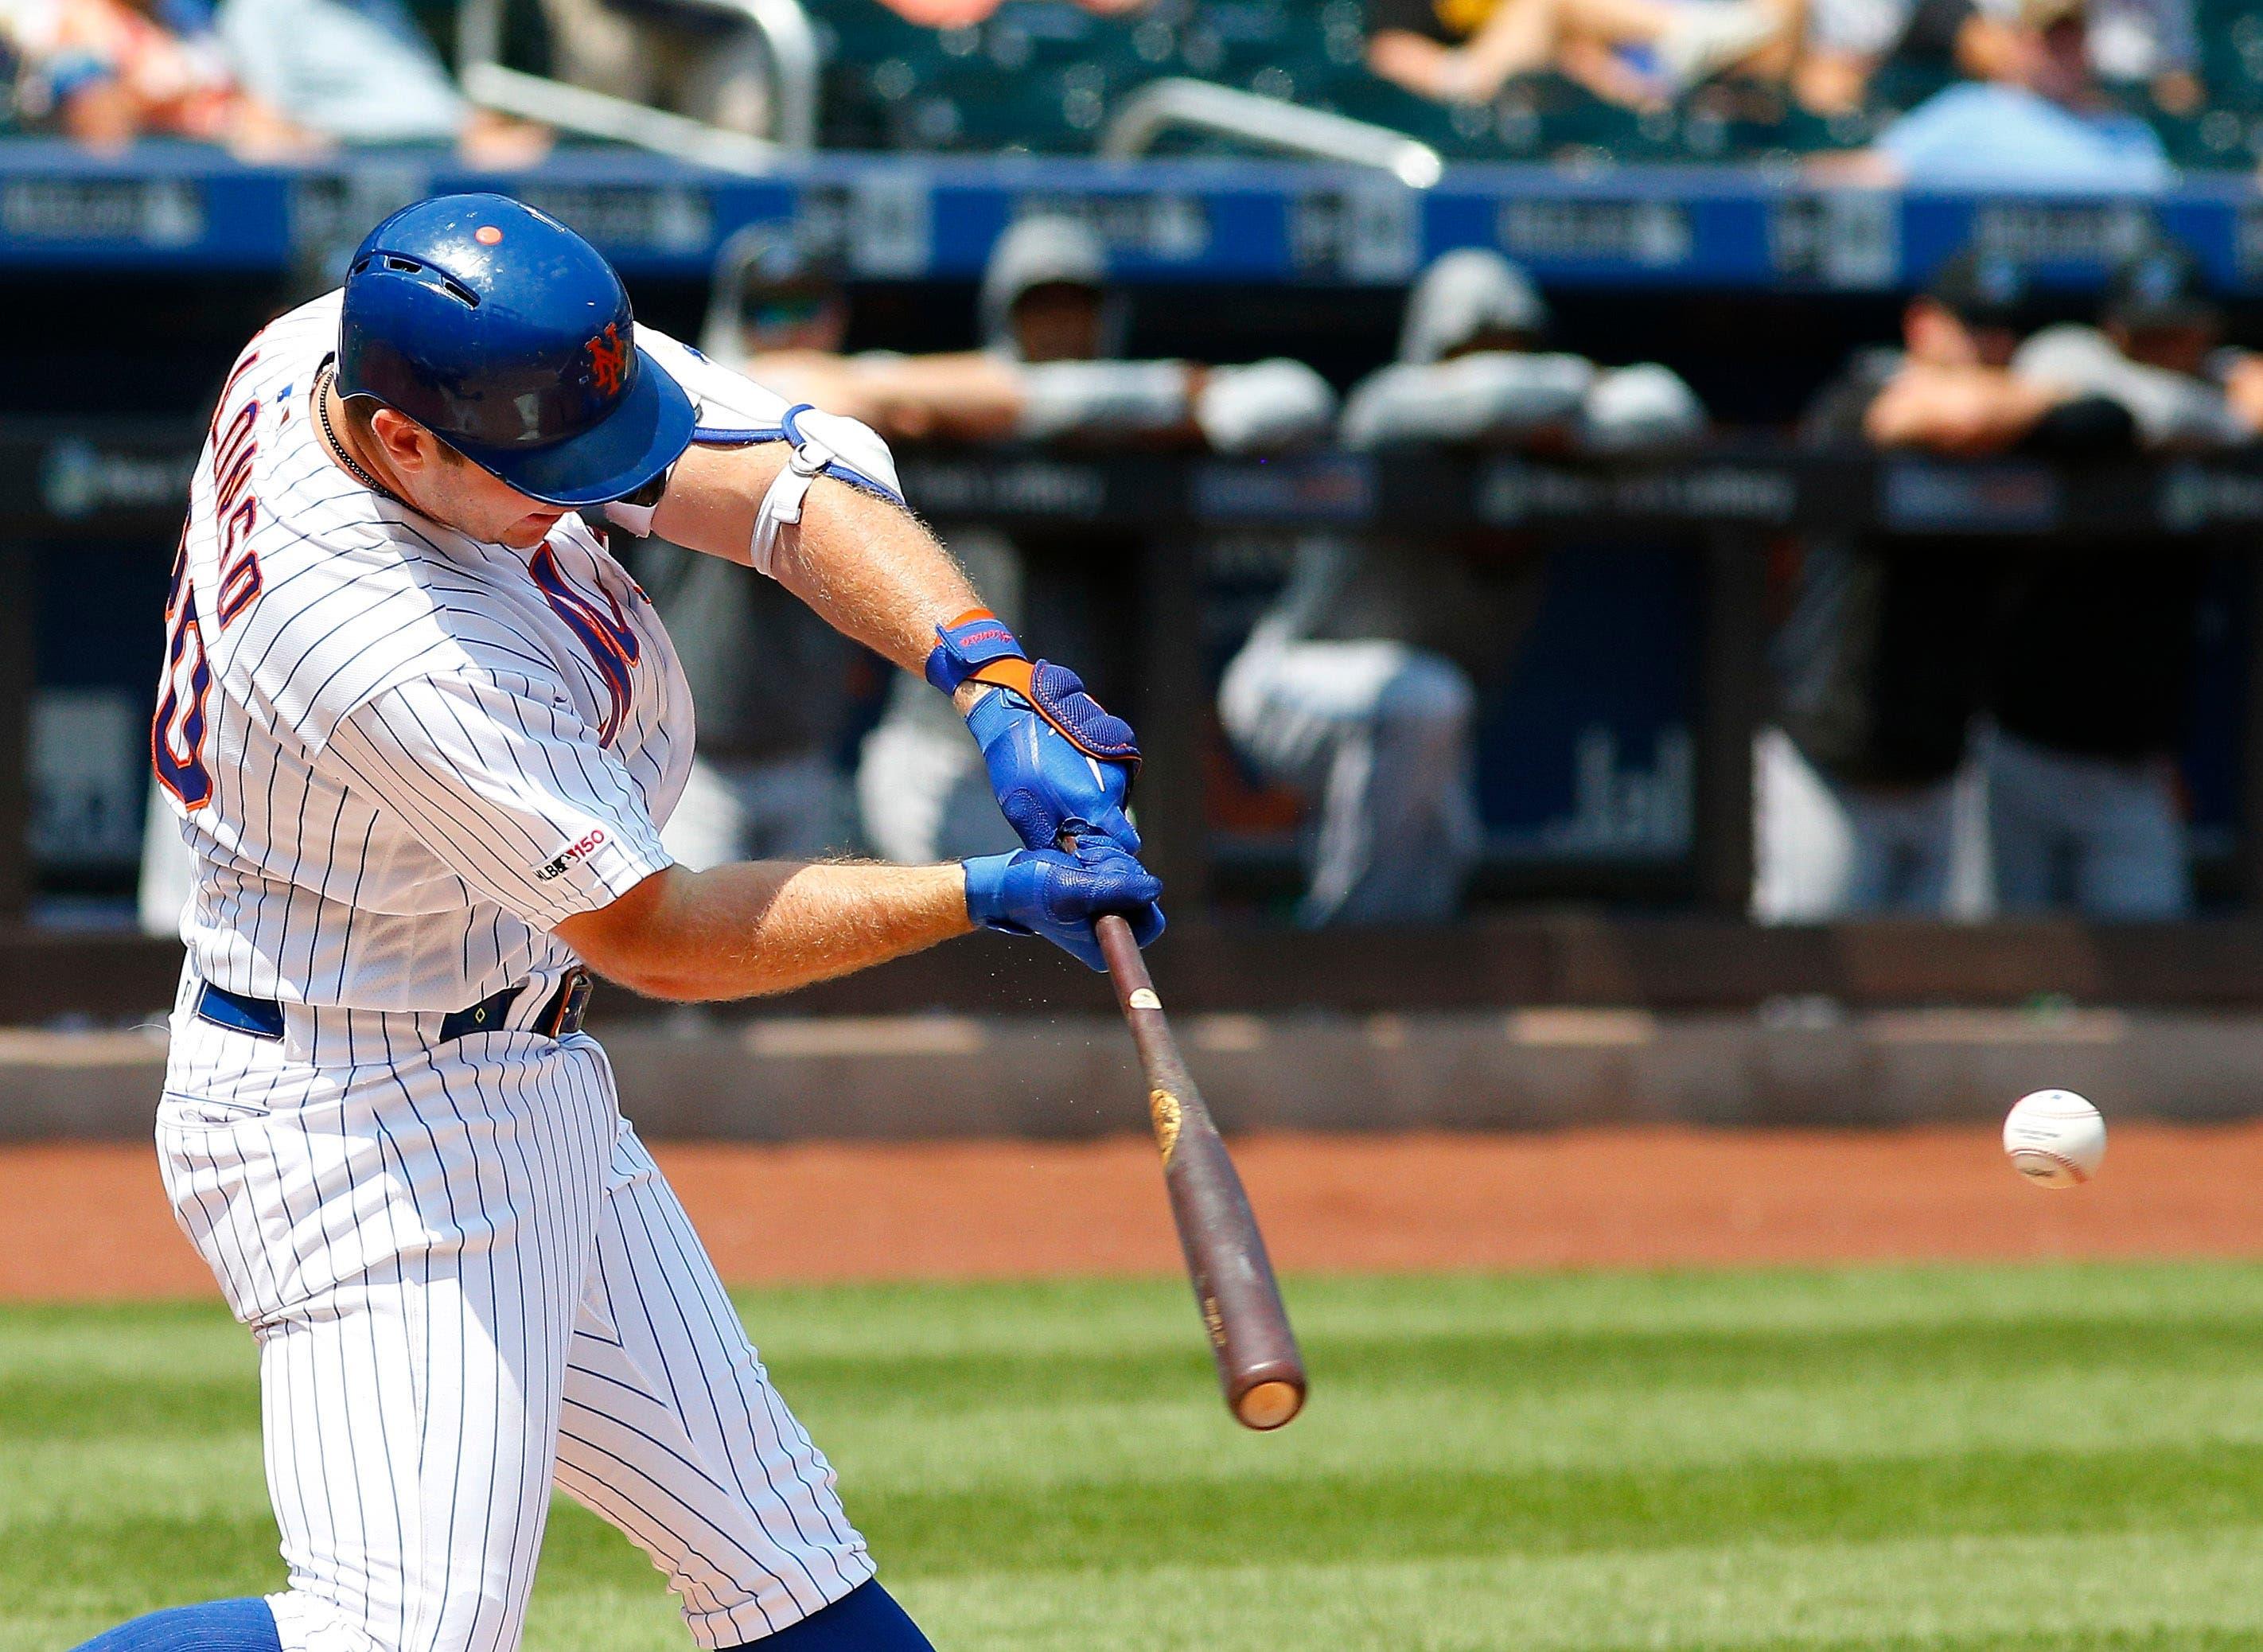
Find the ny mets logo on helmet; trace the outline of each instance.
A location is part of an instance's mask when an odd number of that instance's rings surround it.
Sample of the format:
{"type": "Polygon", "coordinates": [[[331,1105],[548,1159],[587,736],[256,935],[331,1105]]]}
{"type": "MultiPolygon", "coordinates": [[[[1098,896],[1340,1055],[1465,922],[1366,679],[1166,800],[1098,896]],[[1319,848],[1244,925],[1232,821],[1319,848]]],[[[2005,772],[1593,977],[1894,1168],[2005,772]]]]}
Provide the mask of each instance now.
{"type": "Polygon", "coordinates": [[[618,322],[609,322],[601,333],[590,338],[586,345],[592,383],[600,393],[609,396],[617,394],[624,384],[628,369],[632,344],[619,336],[618,322]]]}

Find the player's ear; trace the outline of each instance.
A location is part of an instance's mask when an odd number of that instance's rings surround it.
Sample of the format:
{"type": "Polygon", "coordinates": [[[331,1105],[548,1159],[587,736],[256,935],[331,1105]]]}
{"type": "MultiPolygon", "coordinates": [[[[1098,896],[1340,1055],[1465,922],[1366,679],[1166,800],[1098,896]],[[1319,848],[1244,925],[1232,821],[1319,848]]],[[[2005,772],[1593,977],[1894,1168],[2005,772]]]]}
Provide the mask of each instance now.
{"type": "Polygon", "coordinates": [[[429,468],[438,459],[439,442],[413,420],[390,408],[380,407],[372,414],[369,431],[389,463],[401,469],[429,468]]]}

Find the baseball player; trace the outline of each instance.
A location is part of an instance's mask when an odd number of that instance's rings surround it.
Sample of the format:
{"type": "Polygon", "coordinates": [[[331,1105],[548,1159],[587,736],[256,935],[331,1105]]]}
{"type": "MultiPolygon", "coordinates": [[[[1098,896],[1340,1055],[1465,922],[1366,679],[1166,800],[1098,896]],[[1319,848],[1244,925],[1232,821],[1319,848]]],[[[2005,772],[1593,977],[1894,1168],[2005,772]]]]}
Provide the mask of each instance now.
{"type": "Polygon", "coordinates": [[[101,1652],[507,1652],[517,1644],[553,1483],[618,1525],[667,1576],[698,1646],[901,1652],[929,1644],[880,1587],[825,1460],[771,1386],[683,1212],[619,1110],[605,1054],[580,1028],[593,969],[658,997],[714,1000],[784,989],[914,951],[981,925],[1049,938],[1097,967],[1093,917],[1122,911],[1145,940],[1163,921],[1122,806],[1138,747],[1063,667],[1030,660],[901,504],[886,445],[855,423],[782,401],[635,322],[616,273],[571,230],[505,198],[461,194],[404,208],[371,232],[338,291],[284,315],[244,350],[219,399],[172,581],[152,760],[199,863],[156,1142],[174,1209],[259,1346],[268,1480],[290,1580],[280,1594],[157,1612],[89,1642],[101,1652]],[[611,523],[743,563],[777,580],[842,630],[931,681],[965,712],[1023,849],[955,866],[671,865],[659,835],[690,764],[692,709],[666,631],[579,511],[599,508],[611,523]]]}
{"type": "MultiPolygon", "coordinates": [[[[1333,534],[1311,534],[1298,544],[1289,583],[1225,670],[1217,701],[1222,725],[1241,757],[1265,778],[1303,795],[1316,819],[1305,847],[1311,878],[1298,915],[1307,924],[1442,922],[1452,916],[1484,844],[1474,792],[1474,733],[1482,685],[1514,656],[1539,591],[1532,560],[1493,537],[1378,534],[1360,544],[1333,534]]],[[[1577,356],[1538,349],[1551,322],[1544,296],[1520,268],[1488,249],[1460,249],[1441,256],[1408,293],[1399,359],[1361,380],[1346,402],[1340,436],[1345,446],[1370,452],[1419,443],[1464,449],[1566,451],[1594,459],[1652,457],[1693,440],[1705,427],[1704,409],[1680,378],[1655,363],[1608,369],[1577,356]]]]}

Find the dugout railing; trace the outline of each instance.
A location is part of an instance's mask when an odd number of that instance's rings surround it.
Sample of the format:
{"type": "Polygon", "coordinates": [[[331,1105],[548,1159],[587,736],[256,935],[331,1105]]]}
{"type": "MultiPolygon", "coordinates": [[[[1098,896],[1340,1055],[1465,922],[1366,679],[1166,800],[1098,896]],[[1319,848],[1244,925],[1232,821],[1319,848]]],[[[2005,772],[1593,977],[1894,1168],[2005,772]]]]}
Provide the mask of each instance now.
{"type": "MultiPolygon", "coordinates": [[[[1767,711],[1768,558],[1793,536],[1815,533],[1988,536],[2007,544],[2069,542],[2101,534],[2244,546],[2263,529],[2263,457],[2067,469],[2027,461],[1966,462],[1800,452],[1772,441],[1722,443],[1670,463],[1622,467],[1407,451],[1383,456],[1332,453],[1266,461],[1148,455],[1077,455],[1042,450],[907,450],[901,457],[907,496],[944,530],[978,523],[1030,534],[1103,534],[1135,547],[1121,661],[1148,755],[1140,798],[1144,832],[1182,912],[1200,913],[1210,887],[1211,833],[1204,814],[1204,750],[1215,684],[1202,656],[1203,546],[1223,533],[1320,528],[1352,534],[1378,522],[1416,532],[1484,528],[1542,543],[1642,534],[1687,547],[1703,563],[1690,854],[1666,891],[1688,908],[1731,920],[1744,911],[1752,883],[1752,739],[1767,711]]],[[[29,899],[27,735],[44,581],[68,577],[72,542],[145,540],[159,558],[175,537],[201,429],[184,422],[0,421],[0,918],[22,918],[29,899]]],[[[2263,898],[2263,672],[2246,671],[2236,885],[2250,905],[2263,898]]],[[[2245,658],[2263,657],[2263,603],[2245,603],[2245,658]]]]}

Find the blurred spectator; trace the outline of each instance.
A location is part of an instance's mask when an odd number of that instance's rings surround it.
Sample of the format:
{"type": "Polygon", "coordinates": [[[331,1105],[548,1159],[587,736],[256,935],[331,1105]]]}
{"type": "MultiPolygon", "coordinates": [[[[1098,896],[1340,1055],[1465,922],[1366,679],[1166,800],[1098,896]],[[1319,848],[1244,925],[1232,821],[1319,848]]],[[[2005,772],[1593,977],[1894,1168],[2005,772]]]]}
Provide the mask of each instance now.
{"type": "Polygon", "coordinates": [[[724,10],[665,0],[544,0],[554,74],[573,84],[754,136],[774,135],[770,73],[763,43],[743,18],[724,10]]]}
{"type": "Polygon", "coordinates": [[[1378,369],[1356,388],[1346,404],[1341,431],[1346,445],[1363,448],[1415,442],[1538,449],[1594,457],[1657,453],[1688,442],[1704,429],[1704,413],[1680,377],[1657,363],[1603,369],[1582,356],[1540,351],[1550,321],[1544,301],[1522,272],[1507,259],[1486,250],[1466,249],[1444,254],[1428,268],[1411,294],[1404,320],[1399,361],[1378,369]]]}
{"type": "MultiPolygon", "coordinates": [[[[1001,244],[983,299],[989,351],[928,357],[843,353],[850,308],[836,261],[808,249],[786,225],[755,225],[732,236],[720,255],[701,349],[786,395],[871,421],[895,439],[1205,439],[1233,452],[1323,432],[1334,409],[1327,386],[1296,363],[1209,371],[1182,362],[1123,363],[1095,359],[1121,338],[1123,306],[1106,292],[1104,256],[1090,230],[1059,219],[1018,225],[1001,244]]],[[[1012,847],[974,748],[949,702],[907,677],[891,682],[887,714],[864,741],[853,795],[842,761],[859,704],[864,658],[778,589],[714,561],[654,543],[641,550],[636,570],[670,626],[701,713],[702,749],[683,801],[664,834],[672,854],[695,867],[737,857],[813,855],[854,844],[861,798],[864,836],[891,859],[924,859],[1012,847]]],[[[1023,568],[1014,544],[993,530],[955,533],[952,545],[1001,614],[1018,623],[1023,568]]]]}
{"type": "MultiPolygon", "coordinates": [[[[1090,227],[1066,217],[1034,216],[1013,224],[992,253],[979,301],[986,351],[975,356],[857,359],[837,382],[887,433],[1110,446],[1197,443],[1229,453],[1279,451],[1323,436],[1335,411],[1333,393],[1307,366],[1282,359],[1217,369],[1181,361],[1120,361],[1126,309],[1109,284],[1105,249],[1090,227]]],[[[866,836],[881,855],[900,861],[932,860],[1011,848],[971,739],[950,703],[915,679],[901,676],[892,685],[887,711],[863,745],[856,782],[866,836]]],[[[1001,533],[957,532],[951,544],[1001,618],[1018,626],[1025,570],[1017,547],[1001,533]]]]}
{"type": "MultiPolygon", "coordinates": [[[[758,34],[729,10],[677,0],[541,0],[549,25],[553,71],[570,83],[757,137],[774,136],[770,78],[765,47],[758,34]]],[[[888,8],[913,23],[940,30],[970,28],[997,11],[1002,0],[881,0],[888,8]]],[[[1150,0],[1074,0],[1083,10],[1106,16],[1137,11],[1150,0]]]]}
{"type": "MultiPolygon", "coordinates": [[[[1299,793],[1319,815],[1307,848],[1311,880],[1298,915],[1306,924],[1439,920],[1452,916],[1482,844],[1472,792],[1472,732],[1479,679],[1499,674],[1529,619],[1537,587],[1536,562],[1480,531],[1462,538],[1378,536],[1368,545],[1317,537],[1300,546],[1289,586],[1226,670],[1218,698],[1221,721],[1240,755],[1269,779],[1299,793]]],[[[1654,364],[1609,371],[1577,356],[1538,353],[1550,321],[1543,298],[1516,265],[1493,251],[1466,249],[1442,256],[1422,275],[1407,301],[1399,362],[1378,370],[1352,392],[1341,425],[1347,446],[1372,449],[1413,443],[1556,451],[1606,458],[1660,452],[1688,442],[1703,430],[1704,412],[1678,377],[1654,364]]]]}
{"type": "Polygon", "coordinates": [[[307,133],[239,84],[202,0],[149,0],[146,6],[122,0],[0,0],[0,32],[19,61],[18,106],[33,122],[50,120],[68,136],[92,147],[118,148],[146,134],[221,142],[247,159],[280,158],[304,152],[313,142],[307,133]]]}
{"type": "Polygon", "coordinates": [[[2157,105],[2171,113],[2187,114],[2199,110],[2206,92],[2199,75],[2200,50],[2194,0],[2091,0],[2088,21],[2088,57],[2101,80],[2115,87],[2143,88],[2157,105]]]}
{"type": "Polygon", "coordinates": [[[2254,376],[2256,358],[2247,351],[2220,349],[2223,321],[2196,263],[2183,248],[2165,243],[2144,250],[2117,272],[2105,296],[2097,328],[2069,323],[2045,329],[2022,346],[2014,366],[2029,379],[2111,397],[2129,410],[2144,447],[2157,453],[2209,452],[2243,444],[2257,434],[2259,409],[2246,389],[2254,376]],[[2243,398],[2236,401],[2227,393],[2233,383],[2243,386],[2243,398]]]}
{"type": "MultiPolygon", "coordinates": [[[[2025,83],[2032,33],[2022,25],[2019,0],[1812,0],[1794,83],[1803,104],[1825,113],[1861,107],[1876,75],[1887,65],[1926,75],[2025,83]]],[[[2091,0],[2086,33],[2088,60],[2100,80],[2117,88],[2140,89],[2157,105],[2173,113],[2191,112],[2202,101],[2193,0],[2091,0]]]]}
{"type": "Polygon", "coordinates": [[[1811,0],[1792,86],[1803,105],[1819,112],[1834,113],[1862,108],[1869,98],[1874,78],[1889,67],[1926,77],[1988,76],[1980,66],[1981,33],[1986,25],[1973,0],[1811,0]]]}
{"type": "MultiPolygon", "coordinates": [[[[2182,731],[2200,571],[2198,554],[2173,544],[2086,534],[2018,551],[1981,537],[1815,545],[1806,554],[1796,603],[1776,643],[1782,724],[1759,742],[1756,917],[1801,922],[1868,910],[1977,912],[1991,884],[1996,905],[2021,913],[2071,903],[2094,917],[2167,917],[2189,910],[2190,883],[2174,760],[2182,731]],[[1975,773],[1967,738],[1983,706],[1975,773]],[[1987,879],[1968,875],[1985,848],[1987,879]]],[[[1958,257],[1905,315],[1905,351],[1862,355],[1811,417],[1811,437],[1970,457],[2012,452],[2075,461],[2221,446],[2249,437],[2217,386],[2200,375],[2216,342],[2216,318],[2188,257],[2156,248],[2117,276],[2098,329],[2054,326],[2017,344],[2026,284],[2015,268],[1996,257],[1958,257]]]]}
{"type": "Polygon", "coordinates": [[[633,570],[670,629],[699,714],[699,749],[681,800],[662,833],[663,844],[676,860],[697,870],[741,859],[808,859],[854,851],[860,837],[843,748],[870,667],[854,646],[828,627],[803,620],[809,611],[779,586],[727,562],[653,539],[637,546],[633,570]]]}
{"type": "Polygon", "coordinates": [[[1891,124],[1872,149],[1853,156],[1824,157],[1818,166],[1829,173],[1872,183],[1981,188],[2064,189],[2086,192],[2160,189],[2173,182],[2173,172],[2161,141],[2147,123],[2121,110],[2106,92],[2091,66],[2086,0],[2022,0],[2016,23],[1999,32],[1983,83],[1961,84],[1941,91],[1891,124]]]}
{"type": "MultiPolygon", "coordinates": [[[[2071,902],[2093,917],[2165,918],[2185,915],[2193,902],[2186,827],[2176,757],[2184,735],[2202,563],[2200,552],[2171,540],[2079,540],[2014,557],[1991,653],[1997,670],[1991,697],[1996,726],[1986,750],[1990,825],[1999,904],[2014,913],[2071,902]]],[[[2060,327],[2035,336],[2014,359],[2014,369],[2061,392],[2100,397],[2124,411],[2143,449],[2153,453],[2188,452],[2245,443],[2254,434],[2204,373],[2222,323],[2193,261],[2177,248],[2149,248],[2118,272],[2101,308],[2102,330],[2060,327]]]]}
{"type": "Polygon", "coordinates": [[[437,52],[399,0],[221,0],[217,19],[220,34],[247,87],[305,129],[340,144],[455,143],[467,163],[504,170],[533,163],[546,152],[550,139],[544,130],[474,108],[462,97],[437,52]]]}
{"type": "MultiPolygon", "coordinates": [[[[747,277],[733,327],[750,355],[748,370],[763,384],[869,423],[893,440],[1144,442],[1206,445],[1224,453],[1269,451],[1310,438],[1333,416],[1334,395],[1311,370],[1284,359],[1225,368],[1174,360],[1133,363],[1114,360],[1123,333],[1123,306],[1106,291],[1104,257],[1095,235],[1066,219],[1034,218],[1011,229],[993,257],[980,304],[987,350],[915,356],[883,351],[842,355],[848,302],[829,267],[796,250],[786,234],[761,227],[747,232],[763,250],[741,262],[747,277]]],[[[712,354],[734,342],[718,334],[712,354]]]]}
{"type": "Polygon", "coordinates": [[[712,358],[763,366],[765,384],[778,388],[780,376],[796,372],[827,373],[846,360],[841,352],[847,337],[850,307],[837,261],[805,248],[792,223],[756,223],[734,231],[719,251],[699,349],[712,358]]]}
{"type": "MultiPolygon", "coordinates": [[[[1985,637],[2000,576],[1999,553],[1986,540],[1878,539],[1822,540],[1805,547],[1791,608],[1771,651],[1778,684],[1778,726],[1762,733],[1755,749],[1755,917],[1766,922],[1813,922],[1866,912],[1977,916],[1985,900],[1985,840],[1976,773],[1967,765],[1969,733],[1981,706],[1985,637]]],[[[2003,452],[2034,439],[2060,399],[2018,383],[2006,371],[2027,322],[2029,293],[2024,273],[2008,260],[1965,253],[1951,260],[1904,312],[1902,348],[1862,351],[1819,396],[1803,424],[1802,441],[1826,450],[1862,444],[1966,456],[2003,452]]],[[[2064,420],[2067,441],[2080,442],[2084,413],[2064,420]]]]}
{"type": "MultiPolygon", "coordinates": [[[[703,349],[741,364],[751,377],[782,394],[866,421],[894,441],[1003,439],[1013,435],[1020,424],[1023,397],[1019,370],[1012,359],[979,352],[920,358],[886,352],[842,354],[850,310],[835,265],[800,247],[789,227],[757,226],[741,232],[727,252],[703,349]]],[[[857,811],[866,839],[888,859],[908,862],[1009,850],[1018,842],[998,815],[977,754],[952,706],[922,685],[907,678],[891,682],[886,714],[865,737],[856,769],[857,811]]],[[[1021,624],[1022,565],[1009,540],[994,531],[975,527],[953,533],[953,549],[999,613],[1011,624],[1021,624]]],[[[1074,273],[1090,273],[1081,259],[1074,273]]]]}
{"type": "Polygon", "coordinates": [[[1376,74],[1423,97],[1443,102],[1488,103],[1515,76],[1553,69],[1611,101],[1641,107],[1664,103],[1712,76],[1789,45],[1796,33],[1797,0],[1368,0],[1368,62],[1376,74]]]}
{"type": "Polygon", "coordinates": [[[2211,353],[2206,368],[2223,391],[2229,409],[2241,428],[2253,436],[2263,435],[2263,354],[2243,349],[2223,347],[2211,353]]]}
{"type": "MultiPolygon", "coordinates": [[[[2203,92],[2198,78],[2198,41],[2194,0],[2089,0],[2086,9],[2086,57],[2100,82],[2144,96],[2172,112],[2189,112],[2199,105],[2203,92]]],[[[1979,78],[2021,83],[2035,49],[2030,35],[2034,21],[2023,16],[2022,0],[1968,0],[1971,18],[1960,38],[1966,71],[1979,78]]]]}
{"type": "Polygon", "coordinates": [[[980,351],[919,357],[885,351],[843,354],[851,311],[836,260],[805,248],[789,225],[756,224],[737,231],[722,250],[701,348],[711,356],[740,362],[756,380],[783,394],[865,422],[893,440],[987,440],[1011,435],[1021,415],[1020,380],[1012,366],[980,351]]]}

